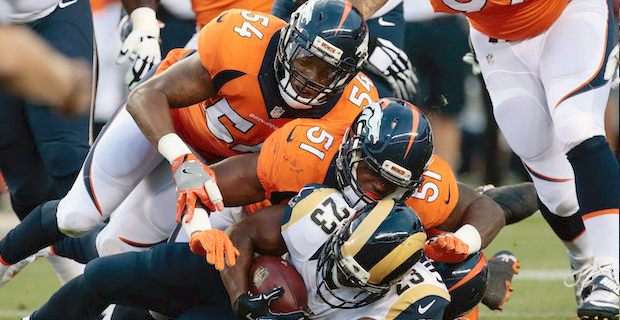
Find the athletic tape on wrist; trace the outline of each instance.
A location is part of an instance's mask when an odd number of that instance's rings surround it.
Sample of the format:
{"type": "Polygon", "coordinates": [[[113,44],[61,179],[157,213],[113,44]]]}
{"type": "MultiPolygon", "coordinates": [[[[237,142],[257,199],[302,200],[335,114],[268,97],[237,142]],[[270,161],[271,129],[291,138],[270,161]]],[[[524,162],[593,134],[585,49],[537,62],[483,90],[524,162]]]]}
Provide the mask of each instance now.
{"type": "Polygon", "coordinates": [[[195,208],[193,218],[189,222],[185,222],[185,217],[182,218],[182,225],[190,240],[194,232],[207,230],[212,229],[210,221],[208,212],[203,208],[195,208]]]}
{"type": "Polygon", "coordinates": [[[478,252],[481,248],[482,240],[480,234],[477,229],[473,226],[469,224],[465,224],[454,233],[454,235],[469,246],[469,250],[468,253],[473,253],[478,252]]]}
{"type": "Polygon", "coordinates": [[[185,154],[192,153],[190,149],[176,133],[168,133],[160,138],[158,142],[157,147],[158,151],[171,163],[177,158],[185,154]]]}

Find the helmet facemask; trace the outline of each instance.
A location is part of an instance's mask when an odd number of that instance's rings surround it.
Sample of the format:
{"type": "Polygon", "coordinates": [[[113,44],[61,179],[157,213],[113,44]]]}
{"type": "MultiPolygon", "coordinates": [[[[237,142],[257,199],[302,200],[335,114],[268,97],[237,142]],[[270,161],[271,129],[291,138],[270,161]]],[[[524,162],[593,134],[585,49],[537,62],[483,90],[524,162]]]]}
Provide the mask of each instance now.
{"type": "Polygon", "coordinates": [[[352,8],[350,3],[345,3],[318,1],[310,1],[301,6],[292,14],[290,22],[281,32],[274,64],[279,91],[282,97],[290,107],[298,109],[307,109],[325,104],[329,99],[341,93],[349,82],[357,75],[368,56],[368,34],[366,25],[357,9],[352,8]],[[347,20],[336,20],[334,13],[340,10],[345,10],[346,14],[337,17],[347,20]]]}
{"type": "Polygon", "coordinates": [[[287,104],[293,108],[306,109],[324,104],[332,97],[340,93],[359,71],[356,67],[352,68],[344,63],[316,48],[317,43],[327,43],[317,35],[313,44],[296,29],[292,26],[287,26],[282,32],[278,47],[278,53],[275,62],[276,76],[280,93],[287,104]],[[322,73],[328,74],[327,81],[319,82],[312,79],[302,71],[304,70],[295,66],[300,60],[307,64],[309,63],[320,64],[314,67],[322,73]],[[297,83],[296,87],[292,83],[297,83]]]}
{"type": "Polygon", "coordinates": [[[400,281],[422,257],[426,235],[422,222],[412,209],[405,205],[396,203],[392,200],[382,200],[373,205],[369,205],[358,211],[335,232],[330,237],[321,249],[318,259],[316,281],[318,295],[324,302],[333,307],[346,309],[365,306],[383,297],[394,285],[400,281]]]}
{"type": "Polygon", "coordinates": [[[381,285],[376,285],[368,282],[370,276],[368,272],[356,262],[352,256],[342,257],[341,247],[346,240],[347,230],[350,225],[350,221],[337,232],[331,236],[329,241],[324,246],[319,257],[317,269],[317,292],[324,302],[332,307],[337,308],[348,309],[361,307],[371,303],[383,297],[389,290],[392,283],[381,285]],[[334,303],[330,296],[339,302],[334,303]]]}
{"type": "Polygon", "coordinates": [[[363,136],[359,134],[352,134],[350,129],[345,133],[344,142],[341,146],[336,160],[337,170],[337,181],[342,192],[348,204],[356,209],[368,204],[376,203],[378,200],[368,195],[364,189],[359,184],[357,180],[357,169],[361,161],[364,161],[373,172],[398,187],[394,191],[383,199],[392,199],[398,203],[403,203],[411,196],[424,180],[422,176],[417,179],[412,179],[412,172],[387,159],[381,164],[374,158],[368,154],[370,154],[362,145],[363,136]]]}

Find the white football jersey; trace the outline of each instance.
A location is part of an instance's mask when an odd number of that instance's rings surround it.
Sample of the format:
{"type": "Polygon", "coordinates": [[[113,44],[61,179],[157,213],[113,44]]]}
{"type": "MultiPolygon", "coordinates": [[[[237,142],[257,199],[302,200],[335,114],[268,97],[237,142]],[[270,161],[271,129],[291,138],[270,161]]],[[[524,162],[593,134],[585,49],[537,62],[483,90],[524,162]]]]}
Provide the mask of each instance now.
{"type": "Polygon", "coordinates": [[[10,21],[9,17],[12,12],[12,8],[8,2],[4,0],[0,0],[0,24],[6,24],[10,22],[10,21]]]}
{"type": "Polygon", "coordinates": [[[61,0],[0,0],[0,1],[8,3],[12,10],[9,18],[12,23],[26,23],[34,21],[44,17],[48,15],[60,6],[62,8],[78,1],[76,0],[66,0],[61,4],[61,0]]]}
{"type": "MultiPolygon", "coordinates": [[[[298,195],[289,202],[281,227],[282,235],[290,254],[289,259],[303,278],[308,292],[308,307],[312,319],[317,320],[327,319],[354,320],[369,318],[377,320],[384,319],[442,319],[445,306],[449,303],[450,296],[439,274],[429,260],[423,259],[414,265],[408,274],[399,282],[391,288],[385,296],[374,302],[362,307],[351,309],[334,308],[324,302],[317,292],[317,266],[321,248],[343,223],[355,213],[354,209],[350,208],[338,190],[315,184],[304,187],[298,195]]],[[[339,296],[352,298],[360,291],[352,289],[335,289],[339,296]]],[[[323,297],[336,306],[340,301],[328,294],[323,293],[323,297]]]]}

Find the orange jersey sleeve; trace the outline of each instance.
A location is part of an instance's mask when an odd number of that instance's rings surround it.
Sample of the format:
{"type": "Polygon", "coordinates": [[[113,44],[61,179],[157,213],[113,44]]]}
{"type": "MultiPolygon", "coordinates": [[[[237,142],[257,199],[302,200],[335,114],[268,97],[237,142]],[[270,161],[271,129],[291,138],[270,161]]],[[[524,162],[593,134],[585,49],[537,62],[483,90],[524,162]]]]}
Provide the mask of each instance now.
{"type": "Polygon", "coordinates": [[[351,122],[335,121],[328,121],[313,119],[298,119],[290,122],[272,134],[264,143],[259,156],[257,168],[257,175],[265,190],[267,199],[271,199],[274,193],[296,193],[304,186],[310,183],[323,183],[333,159],[337,153],[346,129],[351,126],[351,122]]]}
{"type": "Polygon", "coordinates": [[[406,202],[418,214],[427,230],[436,226],[444,222],[453,211],[459,199],[459,193],[456,179],[449,164],[439,157],[434,154],[433,161],[423,175],[424,181],[419,188],[406,202]]]}
{"type": "Polygon", "coordinates": [[[240,9],[231,9],[223,12],[215,19],[203,27],[198,37],[198,50],[203,65],[211,75],[212,79],[221,72],[225,70],[233,70],[242,71],[247,74],[257,74],[260,68],[266,46],[273,35],[287,24],[283,21],[274,16],[240,9]]]}
{"type": "Polygon", "coordinates": [[[155,75],[160,74],[172,65],[180,60],[184,57],[191,53],[194,49],[177,48],[170,50],[166,56],[159,65],[156,70],[155,75]]]}
{"type": "Polygon", "coordinates": [[[273,4],[273,0],[191,0],[192,8],[196,15],[196,22],[198,27],[201,28],[222,13],[223,11],[236,8],[239,9],[244,9],[266,13],[271,12],[271,8],[273,4]]]}
{"type": "Polygon", "coordinates": [[[507,40],[522,40],[539,34],[549,28],[558,18],[570,0],[471,0],[467,1],[451,0],[430,0],[435,12],[462,13],[468,17],[473,27],[482,33],[492,38],[507,40]]]}
{"type": "Polygon", "coordinates": [[[331,111],[321,118],[325,120],[332,120],[345,121],[352,123],[360,112],[363,107],[371,103],[371,102],[379,100],[378,92],[372,80],[364,74],[361,71],[345,88],[340,99],[331,111]]]}

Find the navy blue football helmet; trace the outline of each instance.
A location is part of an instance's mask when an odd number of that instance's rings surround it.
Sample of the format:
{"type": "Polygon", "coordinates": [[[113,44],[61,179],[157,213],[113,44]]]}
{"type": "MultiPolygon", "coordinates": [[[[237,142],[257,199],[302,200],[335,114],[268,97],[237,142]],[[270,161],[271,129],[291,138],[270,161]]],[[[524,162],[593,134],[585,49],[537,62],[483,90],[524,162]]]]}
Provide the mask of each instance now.
{"type": "Polygon", "coordinates": [[[317,293],[330,306],[338,308],[357,308],[371,303],[384,296],[393,284],[400,280],[422,258],[425,241],[427,237],[421,220],[411,208],[405,205],[400,205],[389,199],[379,201],[360,210],[335,233],[331,236],[321,250],[317,267],[317,293]]]}
{"type": "Polygon", "coordinates": [[[338,0],[310,0],[298,8],[292,15],[289,25],[282,29],[278,45],[275,63],[276,77],[280,93],[285,102],[292,108],[305,109],[326,103],[328,99],[341,92],[360,70],[368,55],[368,28],[361,13],[348,1],[338,0]],[[308,76],[309,70],[317,74],[313,80],[308,76]],[[316,81],[317,76],[322,81],[316,81]]]}
{"type": "Polygon", "coordinates": [[[435,263],[436,270],[441,274],[443,280],[451,295],[451,301],[444,312],[444,319],[456,319],[472,311],[480,302],[483,298],[487,287],[488,267],[486,258],[483,253],[480,251],[471,255],[463,261],[455,264],[447,263],[435,263]]]}
{"type": "Polygon", "coordinates": [[[431,161],[434,150],[434,140],[431,126],[428,120],[418,108],[406,101],[393,98],[379,100],[372,103],[363,109],[346,134],[336,159],[337,175],[337,182],[348,203],[353,207],[357,207],[361,204],[373,203],[377,201],[367,194],[358,183],[356,170],[359,163],[363,160],[377,174],[398,187],[396,191],[386,197],[402,203],[407,200],[423,181],[422,175],[431,161]]]}

